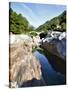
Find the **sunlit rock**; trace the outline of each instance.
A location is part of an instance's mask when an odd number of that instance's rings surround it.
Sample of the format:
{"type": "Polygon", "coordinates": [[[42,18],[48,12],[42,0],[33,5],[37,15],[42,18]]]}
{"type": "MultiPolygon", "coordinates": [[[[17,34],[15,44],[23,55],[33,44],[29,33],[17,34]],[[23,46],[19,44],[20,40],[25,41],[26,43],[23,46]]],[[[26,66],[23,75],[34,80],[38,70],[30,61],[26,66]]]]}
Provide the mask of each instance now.
{"type": "Polygon", "coordinates": [[[67,58],[66,57],[66,33],[64,32],[52,31],[53,32],[48,32],[48,36],[47,34],[46,38],[44,38],[41,40],[43,47],[44,47],[49,51],[54,54],[62,58],[63,59],[67,58]]]}
{"type": "Polygon", "coordinates": [[[34,55],[33,57],[31,43],[24,42],[26,43],[19,43],[11,44],[10,47],[10,68],[9,66],[10,70],[10,74],[9,72],[10,80],[11,85],[9,86],[14,87],[29,86],[35,85],[39,85],[39,86],[44,84],[45,83],[40,83],[44,81],[40,78],[42,78],[41,67],[40,63],[39,62],[35,57],[34,55]],[[29,85],[27,82],[29,81],[31,81],[29,85]]]}

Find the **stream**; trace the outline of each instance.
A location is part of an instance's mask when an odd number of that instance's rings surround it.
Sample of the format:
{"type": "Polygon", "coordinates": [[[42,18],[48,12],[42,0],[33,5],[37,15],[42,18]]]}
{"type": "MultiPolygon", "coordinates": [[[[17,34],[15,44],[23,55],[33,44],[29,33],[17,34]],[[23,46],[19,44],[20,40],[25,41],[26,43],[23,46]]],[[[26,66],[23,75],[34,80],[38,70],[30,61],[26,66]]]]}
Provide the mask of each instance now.
{"type": "Polygon", "coordinates": [[[65,76],[59,72],[56,72],[48,60],[46,56],[43,55],[43,54],[36,50],[37,51],[34,51],[33,55],[34,53],[34,55],[39,61],[41,65],[42,77],[43,77],[45,82],[46,82],[47,85],[56,85],[65,84],[65,76]]]}

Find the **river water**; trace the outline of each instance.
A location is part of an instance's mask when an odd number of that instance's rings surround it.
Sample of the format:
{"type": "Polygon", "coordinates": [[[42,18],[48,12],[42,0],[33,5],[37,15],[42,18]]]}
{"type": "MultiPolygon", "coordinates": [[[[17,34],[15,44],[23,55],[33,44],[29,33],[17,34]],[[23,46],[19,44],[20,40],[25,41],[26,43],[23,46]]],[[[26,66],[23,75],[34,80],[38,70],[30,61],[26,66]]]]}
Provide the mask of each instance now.
{"type": "Polygon", "coordinates": [[[42,75],[47,85],[58,85],[65,84],[65,76],[60,73],[61,72],[56,72],[49,62],[46,56],[45,56],[38,51],[36,51],[33,53],[34,55],[39,61],[41,65],[41,67],[42,75]]]}

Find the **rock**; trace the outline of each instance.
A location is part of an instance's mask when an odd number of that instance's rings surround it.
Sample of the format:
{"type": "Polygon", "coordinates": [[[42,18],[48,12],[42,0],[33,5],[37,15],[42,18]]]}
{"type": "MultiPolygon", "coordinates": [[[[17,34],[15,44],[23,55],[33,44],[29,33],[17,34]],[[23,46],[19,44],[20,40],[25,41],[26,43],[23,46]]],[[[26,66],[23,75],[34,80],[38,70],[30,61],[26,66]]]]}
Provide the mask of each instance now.
{"type": "Polygon", "coordinates": [[[39,34],[40,38],[41,39],[46,37],[47,33],[42,32],[39,34]]]}
{"type": "Polygon", "coordinates": [[[17,43],[21,42],[20,43],[27,41],[30,42],[32,41],[32,39],[30,36],[23,34],[18,35],[12,34],[10,34],[10,44],[17,43]]]}
{"type": "Polygon", "coordinates": [[[25,87],[27,87],[34,86],[32,87],[37,86],[45,85],[45,84],[44,80],[38,80],[34,78],[33,79],[26,82],[24,82],[22,86],[25,87]]]}
{"type": "Polygon", "coordinates": [[[32,39],[30,36],[29,36],[25,34],[16,35],[11,33],[10,36],[10,44],[14,44],[15,42],[15,44],[20,43],[27,43],[25,42],[30,43],[31,43],[31,46],[34,47],[39,46],[40,37],[38,36],[34,37],[34,35],[32,39]]]}
{"type": "Polygon", "coordinates": [[[10,78],[9,76],[10,82],[10,87],[16,87],[27,86],[36,85],[34,82],[37,82],[37,86],[38,84],[40,86],[41,85],[45,85],[42,83],[40,83],[44,81],[41,79],[42,75],[41,70],[41,66],[39,62],[35,57],[34,55],[33,57],[32,50],[32,46],[30,42],[29,43],[25,42],[22,43],[16,43],[10,44],[10,61],[9,74],[10,78]],[[31,83],[30,85],[26,84],[28,83],[24,84],[26,82],[30,81],[31,81],[31,83]],[[33,80],[34,78],[35,80],[36,81],[33,80]],[[32,83],[33,82],[33,85],[32,83]]]}
{"type": "Polygon", "coordinates": [[[39,46],[40,44],[39,45],[40,39],[41,38],[37,35],[38,36],[33,36],[33,40],[34,46],[39,46]]]}
{"type": "Polygon", "coordinates": [[[42,46],[46,49],[53,54],[54,54],[60,57],[65,60],[66,56],[66,33],[64,31],[63,33],[61,32],[51,31],[53,32],[48,32],[48,36],[47,34],[46,38],[42,39],[42,41],[41,41],[43,45],[42,46]]]}
{"type": "Polygon", "coordinates": [[[59,36],[59,40],[61,40],[65,38],[66,38],[66,33],[65,32],[61,33],[61,35],[59,36]]]}

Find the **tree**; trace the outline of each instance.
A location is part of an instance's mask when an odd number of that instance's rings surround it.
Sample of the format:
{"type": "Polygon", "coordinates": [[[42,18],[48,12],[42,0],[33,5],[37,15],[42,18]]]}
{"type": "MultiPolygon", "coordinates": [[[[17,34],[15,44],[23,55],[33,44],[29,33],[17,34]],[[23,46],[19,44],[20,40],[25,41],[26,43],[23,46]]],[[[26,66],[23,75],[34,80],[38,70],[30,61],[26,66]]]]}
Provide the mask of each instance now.
{"type": "Polygon", "coordinates": [[[59,16],[55,17],[48,21],[43,24],[44,25],[39,26],[36,30],[40,31],[44,30],[46,33],[49,29],[50,30],[62,31],[66,31],[66,11],[62,12],[59,16]],[[62,28],[58,28],[57,30],[57,25],[61,27],[62,28]],[[63,30],[61,30],[61,29],[62,29],[63,30]]]}
{"type": "Polygon", "coordinates": [[[24,17],[20,14],[18,14],[15,12],[10,8],[9,13],[9,20],[10,28],[10,32],[17,34],[19,34],[27,32],[28,28],[28,25],[29,23],[25,17],[24,17]]]}

